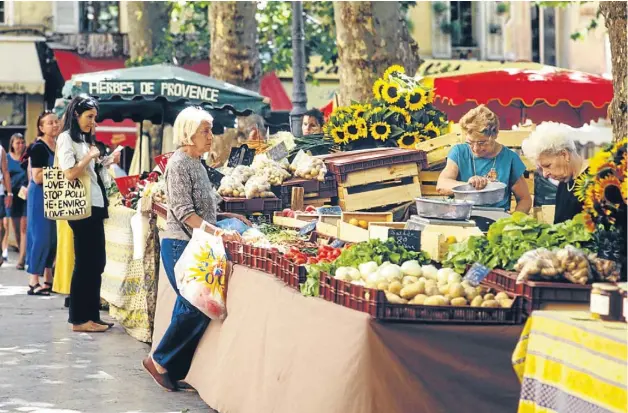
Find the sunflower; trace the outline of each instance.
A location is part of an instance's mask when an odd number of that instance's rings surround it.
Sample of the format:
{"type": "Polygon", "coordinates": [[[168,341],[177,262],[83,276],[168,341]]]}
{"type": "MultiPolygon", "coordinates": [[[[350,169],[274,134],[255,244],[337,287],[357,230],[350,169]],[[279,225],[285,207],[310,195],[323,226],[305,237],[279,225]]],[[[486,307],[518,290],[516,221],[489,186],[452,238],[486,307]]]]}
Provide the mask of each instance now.
{"type": "Polygon", "coordinates": [[[624,201],[624,203],[628,203],[628,180],[624,179],[621,183],[621,194],[624,201]]]}
{"type": "Polygon", "coordinates": [[[378,79],[374,82],[373,89],[373,94],[376,99],[382,99],[382,90],[387,84],[387,82],[382,79],[378,79]]]}
{"type": "Polygon", "coordinates": [[[391,106],[387,108],[393,112],[401,115],[404,119],[406,124],[410,124],[412,120],[410,115],[406,109],[400,108],[396,106],[391,106]]]}
{"type": "Polygon", "coordinates": [[[597,211],[595,210],[596,196],[594,187],[591,185],[586,191],[586,192],[585,196],[581,199],[578,197],[581,202],[583,202],[583,206],[586,211],[590,211],[591,215],[595,216],[597,215],[597,211]]]}
{"type": "Polygon", "coordinates": [[[398,65],[392,65],[385,71],[382,77],[383,79],[387,79],[395,73],[405,74],[405,70],[402,66],[398,65]]]}
{"type": "Polygon", "coordinates": [[[400,91],[398,86],[394,83],[386,83],[382,89],[381,97],[385,101],[390,104],[395,104],[400,98],[400,91]]]}
{"type": "Polygon", "coordinates": [[[343,130],[344,134],[349,140],[354,141],[358,139],[359,137],[359,129],[357,125],[355,120],[352,120],[346,123],[345,124],[343,130]]]}
{"type": "Polygon", "coordinates": [[[593,189],[591,184],[593,183],[589,175],[584,173],[576,177],[574,184],[574,190],[573,192],[576,196],[580,202],[583,202],[588,194],[588,189],[593,189]]]}
{"type": "Polygon", "coordinates": [[[439,128],[435,126],[433,122],[430,121],[424,128],[423,133],[431,138],[434,138],[440,136],[441,132],[439,128]]]}
{"type": "Polygon", "coordinates": [[[348,137],[341,126],[336,126],[338,127],[333,128],[331,132],[331,135],[333,139],[336,144],[345,144],[349,142],[349,138],[348,137]]]}
{"type": "Polygon", "coordinates": [[[423,109],[428,102],[428,92],[421,88],[417,87],[413,89],[413,90],[406,94],[406,98],[405,100],[406,104],[406,108],[411,111],[417,111],[423,109]]]}
{"type": "Polygon", "coordinates": [[[368,135],[368,128],[366,120],[364,118],[360,118],[356,120],[356,124],[358,128],[358,134],[360,138],[366,138],[368,135]]]}
{"type": "Polygon", "coordinates": [[[583,217],[584,221],[585,228],[590,232],[594,232],[595,230],[595,224],[592,217],[589,213],[584,213],[583,217]]]}
{"type": "Polygon", "coordinates": [[[614,204],[621,202],[621,183],[618,178],[614,175],[609,175],[605,177],[600,179],[599,179],[596,185],[598,186],[599,194],[603,196],[603,198],[610,202],[614,204]]]}
{"type": "Polygon", "coordinates": [[[416,144],[419,142],[419,132],[404,132],[401,136],[397,141],[398,147],[404,149],[415,149],[416,144]]]}
{"type": "Polygon", "coordinates": [[[600,170],[602,166],[608,162],[611,154],[607,151],[603,150],[599,150],[589,161],[589,171],[592,175],[596,175],[600,170]]]}
{"type": "Polygon", "coordinates": [[[365,113],[369,110],[370,110],[371,106],[370,104],[358,104],[360,103],[356,104],[350,105],[353,110],[353,114],[354,118],[359,118],[363,117],[365,113]]]}
{"type": "Polygon", "coordinates": [[[612,149],[613,154],[614,153],[617,153],[621,148],[627,146],[628,144],[628,138],[626,137],[616,142],[612,149]]]}
{"type": "Polygon", "coordinates": [[[376,140],[386,141],[389,137],[391,132],[391,128],[389,124],[385,122],[374,122],[370,128],[371,136],[376,140]]]}

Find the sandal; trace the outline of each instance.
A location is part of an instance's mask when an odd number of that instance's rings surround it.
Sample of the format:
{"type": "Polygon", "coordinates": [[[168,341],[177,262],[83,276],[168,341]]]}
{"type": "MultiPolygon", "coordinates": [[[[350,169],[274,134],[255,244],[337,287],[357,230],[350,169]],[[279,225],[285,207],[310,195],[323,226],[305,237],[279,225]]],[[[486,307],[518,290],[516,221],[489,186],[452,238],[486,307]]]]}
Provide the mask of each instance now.
{"type": "Polygon", "coordinates": [[[25,264],[23,263],[19,263],[16,265],[16,269],[21,271],[25,270],[25,264]]]}
{"type": "Polygon", "coordinates": [[[27,295],[45,296],[49,296],[50,295],[48,290],[44,288],[42,288],[40,284],[35,284],[37,285],[29,285],[29,291],[27,291],[27,295]],[[35,291],[39,286],[40,290],[35,291]]]}
{"type": "Polygon", "coordinates": [[[50,282],[44,282],[44,284],[46,287],[41,289],[40,292],[44,292],[49,294],[52,293],[52,288],[53,284],[50,282]]]}

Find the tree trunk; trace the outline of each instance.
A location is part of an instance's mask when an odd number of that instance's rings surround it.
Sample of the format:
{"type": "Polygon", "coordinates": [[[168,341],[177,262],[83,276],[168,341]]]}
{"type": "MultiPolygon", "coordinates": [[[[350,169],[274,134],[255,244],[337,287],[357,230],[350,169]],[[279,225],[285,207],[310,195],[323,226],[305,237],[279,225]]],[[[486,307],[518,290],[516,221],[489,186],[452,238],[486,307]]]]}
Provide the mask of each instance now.
{"type": "Polygon", "coordinates": [[[256,2],[246,1],[228,1],[224,2],[211,2],[209,16],[210,36],[211,40],[210,57],[211,74],[213,78],[255,91],[259,91],[261,75],[261,63],[257,43],[257,24],[255,16],[257,8],[256,2]]]}
{"type": "Polygon", "coordinates": [[[343,2],[335,1],[334,6],[338,52],[339,56],[340,100],[341,105],[350,104],[351,100],[362,101],[372,97],[372,86],[375,80],[391,65],[398,64],[404,67],[409,75],[413,76],[419,66],[418,45],[411,37],[405,20],[401,12],[399,2],[343,2]]]}
{"type": "Polygon", "coordinates": [[[130,58],[134,60],[140,61],[144,58],[153,56],[153,52],[163,37],[165,32],[168,28],[170,15],[168,2],[154,1],[127,1],[128,34],[130,54],[130,58]]]}
{"type": "Polygon", "coordinates": [[[614,97],[609,108],[609,115],[612,123],[613,131],[613,139],[617,141],[627,136],[627,91],[628,87],[627,68],[627,10],[628,4],[624,1],[602,1],[600,4],[600,10],[605,19],[605,24],[609,35],[611,54],[614,97]]]}

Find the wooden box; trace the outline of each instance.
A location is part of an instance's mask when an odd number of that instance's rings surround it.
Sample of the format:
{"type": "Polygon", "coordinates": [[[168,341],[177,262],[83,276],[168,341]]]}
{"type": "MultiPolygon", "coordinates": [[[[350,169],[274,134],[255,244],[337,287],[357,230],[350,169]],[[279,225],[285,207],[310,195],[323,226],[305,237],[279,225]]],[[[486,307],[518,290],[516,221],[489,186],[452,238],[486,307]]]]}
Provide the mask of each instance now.
{"type": "Polygon", "coordinates": [[[374,222],[392,222],[393,218],[392,213],[381,213],[343,212],[341,219],[338,223],[338,238],[344,241],[356,243],[366,241],[369,239],[369,230],[348,223],[350,220],[355,218],[359,221],[363,220],[370,224],[374,222]]]}

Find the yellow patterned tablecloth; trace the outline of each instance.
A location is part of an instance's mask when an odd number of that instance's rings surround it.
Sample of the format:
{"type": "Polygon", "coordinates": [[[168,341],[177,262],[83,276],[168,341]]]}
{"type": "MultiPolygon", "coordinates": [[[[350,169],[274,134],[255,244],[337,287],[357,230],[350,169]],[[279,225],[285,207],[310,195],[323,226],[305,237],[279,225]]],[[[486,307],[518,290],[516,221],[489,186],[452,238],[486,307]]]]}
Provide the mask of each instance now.
{"type": "Polygon", "coordinates": [[[146,244],[146,251],[143,259],[133,259],[134,246],[131,219],[135,214],[135,210],[121,206],[109,207],[109,219],[105,220],[106,250],[107,262],[103,276],[101,291],[101,297],[109,303],[110,315],[114,318],[124,327],[128,334],[142,342],[151,342],[156,300],[156,271],[158,267],[159,249],[155,227],[155,217],[151,221],[151,228],[146,244]]]}
{"type": "Polygon", "coordinates": [[[521,381],[522,386],[518,413],[548,413],[552,412],[567,413],[623,413],[628,411],[628,389],[627,385],[628,365],[628,330],[625,323],[611,323],[592,319],[588,312],[570,312],[536,311],[527,321],[512,359],[515,371],[521,381]]]}

